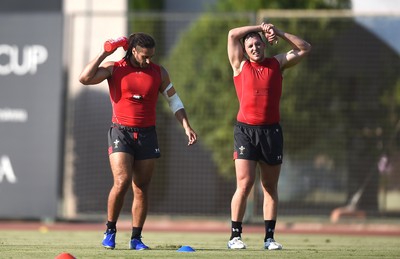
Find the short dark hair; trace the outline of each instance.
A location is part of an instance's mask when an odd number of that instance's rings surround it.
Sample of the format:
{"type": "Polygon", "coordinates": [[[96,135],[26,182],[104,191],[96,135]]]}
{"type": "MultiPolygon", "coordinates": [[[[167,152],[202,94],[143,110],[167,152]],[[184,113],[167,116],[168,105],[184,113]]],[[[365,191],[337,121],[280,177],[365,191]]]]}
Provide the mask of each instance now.
{"type": "Polygon", "coordinates": [[[128,41],[129,45],[124,58],[125,60],[129,60],[132,55],[132,49],[138,47],[152,49],[150,48],[155,48],[155,41],[152,36],[149,35],[145,33],[139,32],[138,33],[134,33],[129,36],[128,41]]]}
{"type": "Polygon", "coordinates": [[[261,41],[262,39],[261,35],[257,32],[250,32],[246,34],[243,38],[243,45],[245,41],[249,38],[254,37],[254,36],[259,38],[261,41]]]}

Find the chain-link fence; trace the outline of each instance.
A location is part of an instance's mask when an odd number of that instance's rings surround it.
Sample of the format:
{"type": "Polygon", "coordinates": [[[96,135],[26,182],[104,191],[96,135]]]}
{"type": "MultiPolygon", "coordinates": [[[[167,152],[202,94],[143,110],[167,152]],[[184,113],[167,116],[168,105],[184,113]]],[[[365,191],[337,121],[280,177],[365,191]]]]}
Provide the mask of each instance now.
{"type": "MultiPolygon", "coordinates": [[[[234,90],[231,70],[226,53],[226,40],[229,29],[238,26],[253,24],[266,20],[275,24],[278,28],[300,36],[312,44],[313,50],[304,62],[284,72],[284,82],[281,106],[281,116],[285,139],[285,156],[279,186],[281,215],[297,215],[328,214],[335,208],[346,205],[353,199],[358,208],[374,214],[400,213],[400,168],[398,164],[399,148],[400,69],[399,54],[381,38],[359,23],[350,15],[283,15],[266,12],[259,15],[252,13],[206,14],[128,13],[129,32],[142,31],[152,34],[157,42],[155,62],[163,65],[169,72],[172,80],[184,103],[192,125],[199,135],[199,142],[195,147],[186,148],[186,136],[170,112],[166,108],[161,97],[157,110],[157,128],[162,156],[158,162],[151,188],[150,214],[225,216],[230,215],[230,201],[235,188],[234,170],[232,161],[233,127],[237,110],[237,101],[234,90]],[[360,194],[360,198],[355,201],[354,194],[360,194]]],[[[73,183],[74,205],[78,215],[105,214],[108,193],[112,183],[107,154],[107,140],[106,133],[110,124],[111,110],[108,93],[93,88],[84,88],[69,100],[68,133],[75,145],[72,151],[75,159],[66,165],[74,172],[70,177],[73,183]]],[[[257,184],[248,205],[253,215],[262,215],[262,194],[257,184]]],[[[268,50],[268,56],[291,49],[288,43],[282,42],[268,50]]],[[[123,213],[130,214],[131,193],[126,198],[123,213]]],[[[79,14],[69,18],[80,19],[79,14]]]]}

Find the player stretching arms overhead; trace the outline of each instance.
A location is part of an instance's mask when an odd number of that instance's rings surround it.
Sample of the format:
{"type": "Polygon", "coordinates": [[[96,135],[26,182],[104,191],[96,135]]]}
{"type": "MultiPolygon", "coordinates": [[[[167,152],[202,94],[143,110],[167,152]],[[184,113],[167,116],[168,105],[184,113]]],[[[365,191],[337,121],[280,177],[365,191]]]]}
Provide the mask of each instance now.
{"type": "Polygon", "coordinates": [[[247,199],[256,178],[256,168],[258,163],[260,170],[260,176],[264,198],[263,205],[263,215],[265,226],[264,248],[271,250],[282,249],[282,245],[274,241],[274,233],[277,216],[278,196],[277,186],[283,157],[283,134],[279,123],[280,119],[279,106],[282,89],[282,71],[300,62],[311,51],[311,45],[297,36],[288,33],[278,29],[272,24],[262,23],[261,25],[247,26],[234,28],[229,31],[227,48],[229,60],[233,71],[234,83],[240,106],[237,116],[237,122],[234,128],[234,155],[237,187],[231,202],[231,236],[227,247],[231,249],[246,249],[245,245],[241,238],[242,228],[242,223],[246,208],[247,199]],[[279,38],[287,42],[292,48],[289,52],[280,54],[273,57],[265,57],[265,49],[267,45],[263,40],[260,33],[264,35],[267,40],[272,46],[279,38]]]}
{"type": "Polygon", "coordinates": [[[132,186],[134,198],[132,205],[132,233],[128,248],[136,250],[144,250],[150,248],[142,242],[141,234],[146,218],[148,207],[148,192],[156,161],[160,156],[155,126],[156,122],[156,103],[160,92],[168,102],[172,111],[177,119],[182,125],[188,138],[188,146],[197,142],[197,135],[190,125],[182,103],[170,81],[169,75],[165,68],[157,64],[150,62],[155,53],[155,41],[150,35],[143,33],[135,33],[129,36],[125,58],[115,62],[103,62],[106,57],[112,54],[115,50],[108,51],[104,50],[84,68],[80,76],[80,82],[86,85],[99,83],[106,79],[108,80],[110,98],[112,106],[112,124],[108,133],[108,147],[109,159],[113,176],[113,185],[109,193],[107,209],[107,227],[102,244],[106,248],[114,249],[117,229],[116,224],[123,205],[124,198],[128,188],[132,186]]]}

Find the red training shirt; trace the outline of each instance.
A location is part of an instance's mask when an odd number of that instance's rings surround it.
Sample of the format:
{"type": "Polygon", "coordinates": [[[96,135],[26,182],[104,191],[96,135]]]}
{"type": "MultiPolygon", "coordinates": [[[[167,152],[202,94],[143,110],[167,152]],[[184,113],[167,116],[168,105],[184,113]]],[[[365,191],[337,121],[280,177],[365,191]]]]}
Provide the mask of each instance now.
{"type": "Polygon", "coordinates": [[[283,79],[279,62],[274,58],[266,58],[261,62],[259,63],[247,61],[245,62],[239,75],[234,77],[234,83],[240,106],[237,116],[237,121],[252,125],[265,125],[277,123],[280,121],[279,105],[282,92],[282,81],[283,79]]]}
{"type": "Polygon", "coordinates": [[[156,105],[158,98],[159,89],[162,82],[161,73],[161,69],[159,65],[152,63],[151,62],[147,68],[133,67],[123,59],[114,63],[114,66],[112,76],[108,79],[110,98],[112,106],[112,122],[131,127],[146,127],[155,126],[156,120],[156,105]]]}

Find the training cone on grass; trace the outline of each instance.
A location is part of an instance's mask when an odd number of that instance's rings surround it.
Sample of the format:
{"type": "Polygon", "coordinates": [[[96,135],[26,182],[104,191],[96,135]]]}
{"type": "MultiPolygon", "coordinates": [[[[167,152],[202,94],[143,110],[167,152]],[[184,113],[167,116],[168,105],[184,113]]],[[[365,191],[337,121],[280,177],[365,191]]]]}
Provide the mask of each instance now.
{"type": "Polygon", "coordinates": [[[75,259],[77,258],[69,253],[62,253],[58,255],[54,258],[57,259],[75,259]]]}
{"type": "Polygon", "coordinates": [[[181,247],[176,251],[181,252],[195,252],[195,249],[191,248],[193,247],[187,246],[183,246],[181,247]]]}

